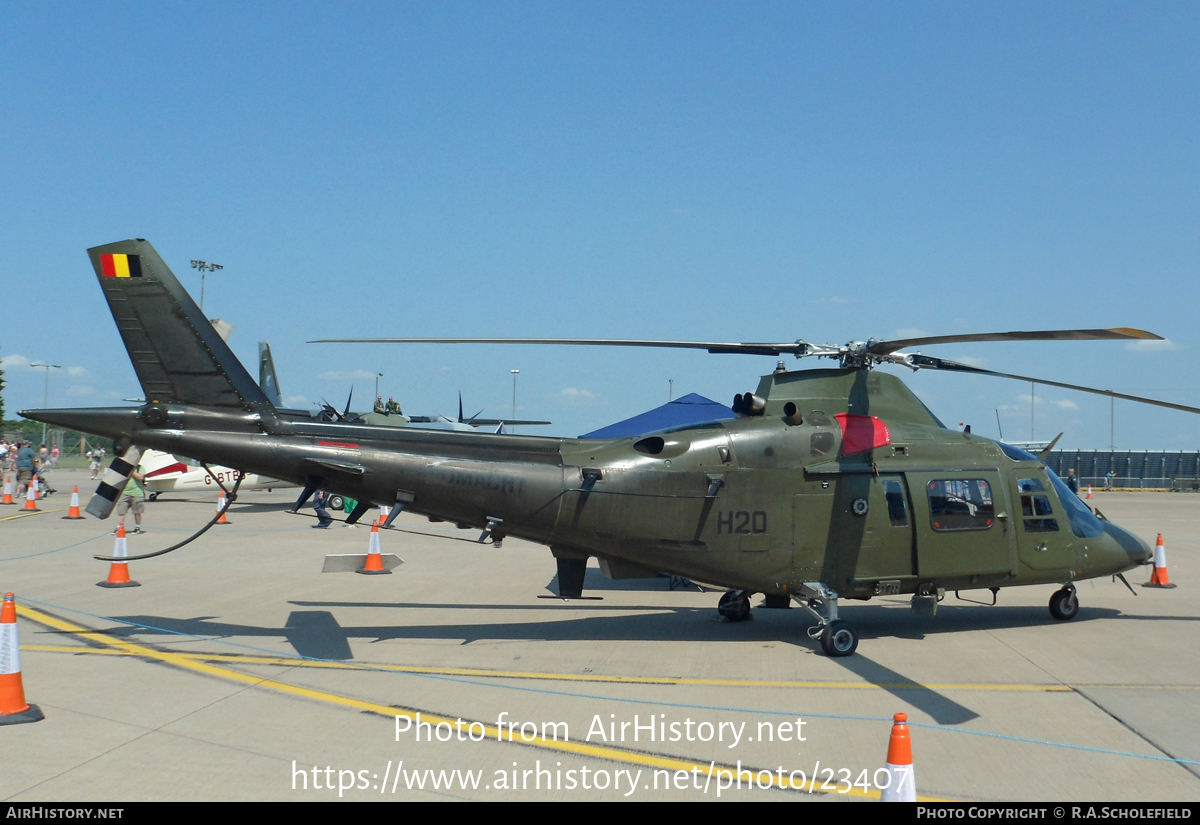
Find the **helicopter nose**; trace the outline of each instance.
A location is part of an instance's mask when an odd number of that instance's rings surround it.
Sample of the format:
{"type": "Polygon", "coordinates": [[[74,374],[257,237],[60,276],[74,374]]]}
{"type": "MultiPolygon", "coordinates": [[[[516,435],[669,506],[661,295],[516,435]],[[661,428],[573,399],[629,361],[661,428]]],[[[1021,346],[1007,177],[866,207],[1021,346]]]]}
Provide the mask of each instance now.
{"type": "Polygon", "coordinates": [[[1153,558],[1153,550],[1147,542],[1111,522],[1103,522],[1103,527],[1107,535],[1114,539],[1121,548],[1129,557],[1130,566],[1148,563],[1153,558]]]}

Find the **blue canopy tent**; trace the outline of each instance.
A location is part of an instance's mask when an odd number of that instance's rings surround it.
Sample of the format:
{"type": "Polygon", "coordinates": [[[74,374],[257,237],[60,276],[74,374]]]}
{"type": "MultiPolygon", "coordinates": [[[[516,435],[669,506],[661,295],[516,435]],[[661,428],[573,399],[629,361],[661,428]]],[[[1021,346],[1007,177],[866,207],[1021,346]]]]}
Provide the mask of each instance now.
{"type": "Polygon", "coordinates": [[[738,417],[730,408],[697,394],[692,393],[654,409],[581,436],[585,439],[621,438],[715,421],[734,419],[738,417]]]}

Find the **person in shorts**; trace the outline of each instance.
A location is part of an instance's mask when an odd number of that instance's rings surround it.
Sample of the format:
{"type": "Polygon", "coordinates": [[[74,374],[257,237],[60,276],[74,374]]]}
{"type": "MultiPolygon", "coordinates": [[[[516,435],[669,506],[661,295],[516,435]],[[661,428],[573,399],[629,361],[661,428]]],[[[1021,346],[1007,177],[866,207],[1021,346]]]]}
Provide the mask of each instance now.
{"type": "Polygon", "coordinates": [[[33,481],[34,475],[37,469],[36,454],[26,441],[19,445],[16,461],[16,469],[18,476],[17,496],[25,495],[28,487],[33,481]]]}
{"type": "Polygon", "coordinates": [[[101,455],[99,449],[94,449],[88,452],[91,475],[91,480],[96,480],[100,471],[101,465],[101,455]]]}
{"type": "Polygon", "coordinates": [[[126,514],[132,509],[135,522],[134,534],[140,534],[146,532],[142,527],[142,516],[144,511],[145,491],[143,484],[145,475],[140,464],[132,473],[117,504],[118,528],[124,525],[126,514]]]}

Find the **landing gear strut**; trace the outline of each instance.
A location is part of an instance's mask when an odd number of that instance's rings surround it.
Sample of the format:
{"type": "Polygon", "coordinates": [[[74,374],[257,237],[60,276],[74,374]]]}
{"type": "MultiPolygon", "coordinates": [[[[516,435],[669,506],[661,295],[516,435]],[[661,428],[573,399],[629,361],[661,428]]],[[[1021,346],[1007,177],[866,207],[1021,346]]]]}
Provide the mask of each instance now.
{"type": "Polygon", "coordinates": [[[851,655],[855,652],[858,642],[858,634],[854,627],[847,622],[838,619],[838,594],[822,582],[805,582],[801,586],[799,595],[793,596],[799,604],[817,618],[818,624],[808,630],[808,637],[819,640],[825,654],[831,657],[842,657],[851,655]]]}
{"type": "Polygon", "coordinates": [[[739,622],[751,619],[750,592],[730,590],[723,594],[718,603],[718,613],[729,622],[739,622]]]}
{"type": "Polygon", "coordinates": [[[1049,611],[1054,618],[1061,621],[1067,621],[1075,618],[1079,609],[1079,604],[1075,588],[1072,584],[1068,584],[1052,595],[1049,601],[1049,611]]]}

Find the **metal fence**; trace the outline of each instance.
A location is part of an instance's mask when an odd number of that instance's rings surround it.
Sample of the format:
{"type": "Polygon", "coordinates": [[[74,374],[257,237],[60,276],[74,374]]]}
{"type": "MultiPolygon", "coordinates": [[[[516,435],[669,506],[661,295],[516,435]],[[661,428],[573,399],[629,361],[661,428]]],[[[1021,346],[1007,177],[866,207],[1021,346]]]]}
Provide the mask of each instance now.
{"type": "Polygon", "coordinates": [[[1120,451],[1098,450],[1058,450],[1050,452],[1046,465],[1061,477],[1066,477],[1068,469],[1074,469],[1081,487],[1091,486],[1095,489],[1105,489],[1107,473],[1113,473],[1112,486],[1116,489],[1159,489],[1200,492],[1200,451],[1120,451]]]}

